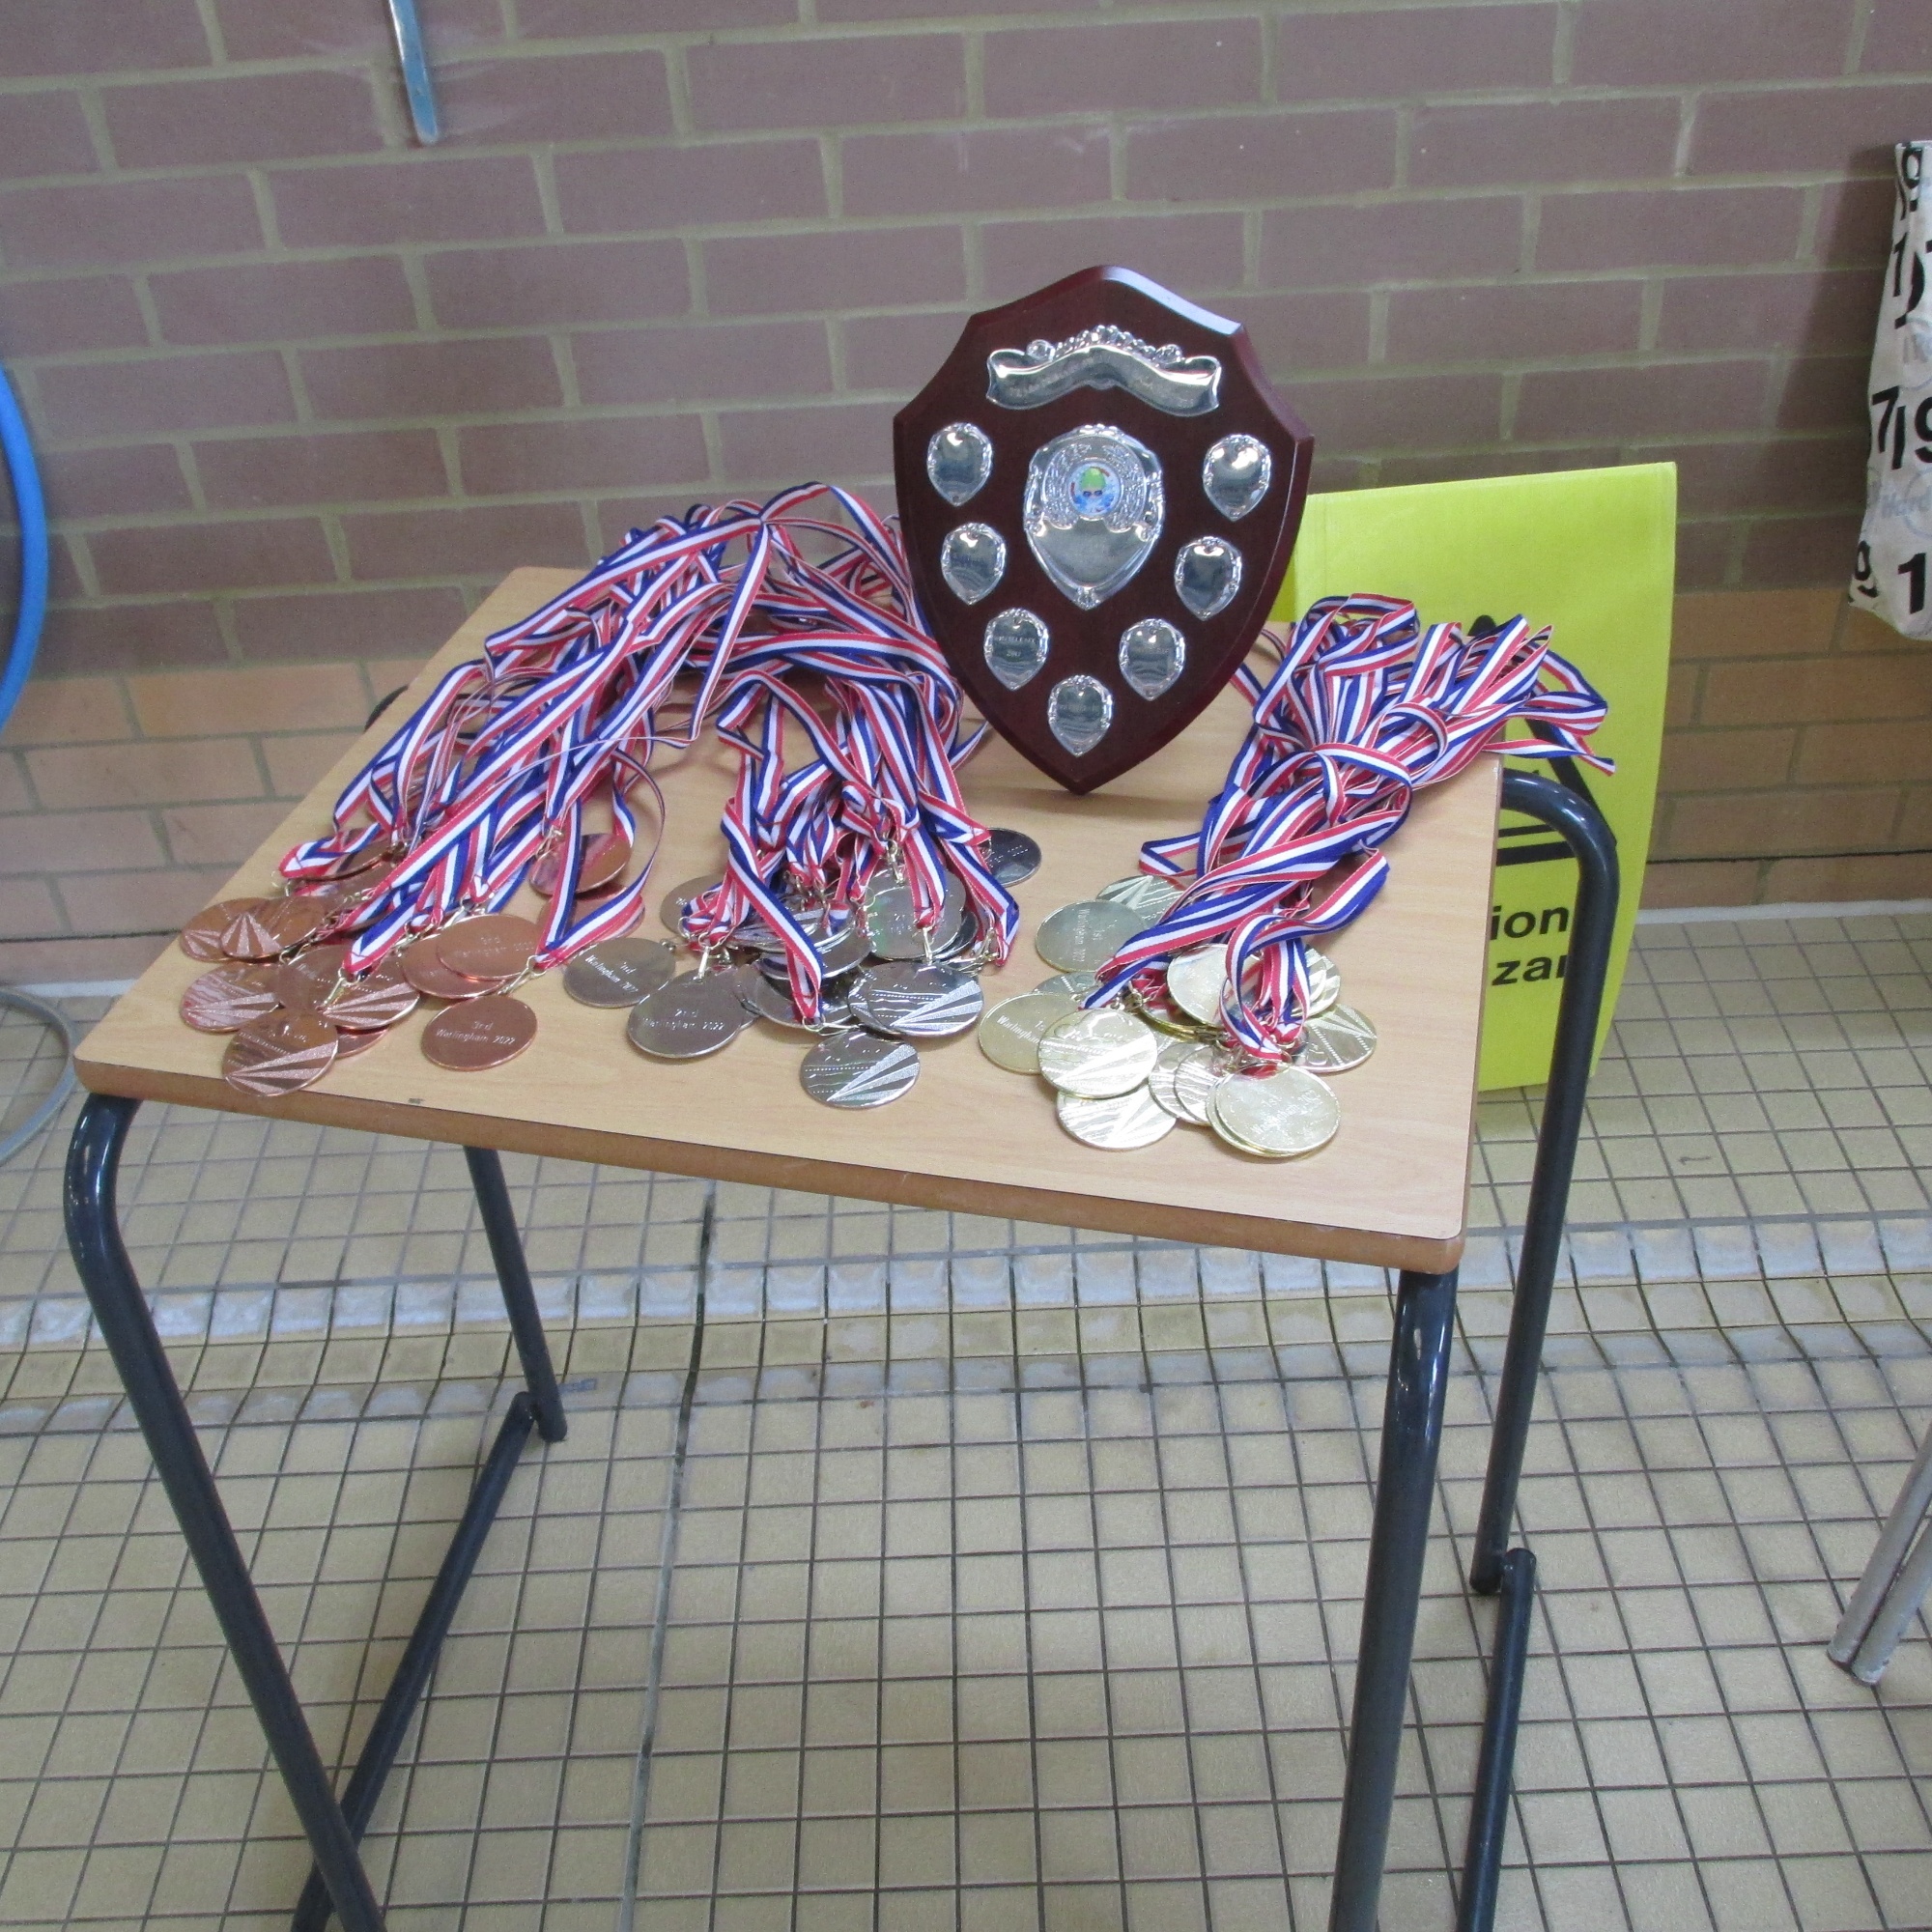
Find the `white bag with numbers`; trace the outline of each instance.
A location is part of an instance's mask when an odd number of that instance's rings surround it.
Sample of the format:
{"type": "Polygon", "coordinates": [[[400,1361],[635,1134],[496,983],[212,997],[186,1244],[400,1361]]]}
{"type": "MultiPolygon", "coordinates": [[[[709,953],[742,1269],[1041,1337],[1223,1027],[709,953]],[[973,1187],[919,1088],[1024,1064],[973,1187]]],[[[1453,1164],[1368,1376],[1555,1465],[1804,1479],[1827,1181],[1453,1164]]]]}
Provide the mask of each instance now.
{"type": "Polygon", "coordinates": [[[1892,245],[1889,253],[1869,385],[1870,432],[1866,506],[1850,594],[1854,604],[1871,610],[1907,637],[1932,639],[1932,586],[1928,586],[1928,553],[1932,553],[1932,192],[1922,192],[1929,144],[1902,143],[1895,150],[1895,197],[1892,245]]]}

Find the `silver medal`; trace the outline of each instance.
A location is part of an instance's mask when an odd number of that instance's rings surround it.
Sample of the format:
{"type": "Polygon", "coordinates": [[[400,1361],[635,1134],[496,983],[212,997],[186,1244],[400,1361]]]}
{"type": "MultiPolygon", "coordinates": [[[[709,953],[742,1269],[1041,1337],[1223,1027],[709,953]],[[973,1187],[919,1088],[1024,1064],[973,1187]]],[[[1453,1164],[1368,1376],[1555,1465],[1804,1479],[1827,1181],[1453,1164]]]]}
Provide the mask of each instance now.
{"type": "Polygon", "coordinates": [[[683,916],[691,900],[713,889],[722,882],[719,874],[710,874],[687,879],[671,889],[661,903],[661,921],[670,932],[681,935],[683,916]]]}
{"type": "Polygon", "coordinates": [[[1176,1117],[1158,1105],[1146,1085],[1122,1095],[1090,1099],[1062,1092],[1057,1096],[1056,1107],[1059,1120],[1067,1132],[1088,1145],[1107,1151],[1128,1151],[1148,1147],[1164,1138],[1176,1125],[1176,1117]]]}
{"type": "Polygon", "coordinates": [[[1339,1004],[1306,1021],[1292,1064],[1317,1074],[1335,1075],[1362,1065],[1375,1052],[1378,1038],[1374,1024],[1355,1009],[1339,1004]]]}
{"type": "Polygon", "coordinates": [[[1120,1006],[1077,1011],[1048,1027],[1038,1041],[1039,1070],[1057,1090],[1085,1098],[1104,1098],[1125,1094],[1145,1083],[1158,1057],[1161,1042],[1153,1033],[1120,1006]]]}
{"type": "Polygon", "coordinates": [[[1163,916],[1181,896],[1181,889],[1167,879],[1145,874],[1137,874],[1111,882],[1096,893],[1096,899],[1125,906],[1142,915],[1145,923],[1150,923],[1163,916]]]}
{"type": "Polygon", "coordinates": [[[865,915],[872,955],[887,960],[922,960],[954,943],[965,913],[965,890],[957,879],[948,879],[939,920],[927,934],[917,923],[917,909],[910,888],[901,881],[890,878],[867,893],[865,915]]]}
{"type": "Polygon", "coordinates": [[[685,974],[648,995],[633,1009],[627,1031],[632,1044],[650,1057],[671,1060],[695,1059],[722,1049],[752,1024],[753,1015],[742,1002],[746,985],[756,977],[744,968],[725,968],[703,975],[685,974]]]}
{"type": "Polygon", "coordinates": [[[1098,988],[1098,977],[1092,971],[1077,970],[1055,974],[1040,981],[1034,990],[1040,992],[1059,992],[1065,994],[1077,1004],[1098,988]]]}
{"type": "Polygon", "coordinates": [[[915,1049],[903,1040],[886,1038],[864,1031],[848,1031],[825,1037],[807,1054],[800,1069],[801,1083],[807,1093],[823,1103],[840,1108],[867,1108],[895,1101],[910,1090],[919,1076],[919,1058],[915,1049]]]}
{"type": "Polygon", "coordinates": [[[1148,923],[1140,914],[1127,907],[1100,900],[1089,900],[1063,907],[1042,922],[1036,934],[1036,949],[1040,956],[1057,969],[1092,971],[1101,966],[1148,923]]]}
{"type": "Polygon", "coordinates": [[[968,1030],[980,1018],[984,999],[975,977],[947,968],[895,961],[873,967],[859,976],[850,996],[854,1017],[879,1032],[904,1037],[942,1037],[968,1030]]]}
{"type": "Polygon", "coordinates": [[[1046,1029],[1076,1010],[1076,1000],[1063,993],[1040,990],[1005,999],[985,1011],[978,1024],[977,1038],[981,1051],[998,1065],[1014,1073],[1031,1074],[1039,1071],[1038,1041],[1046,1029]]]}
{"type": "Polygon", "coordinates": [[[564,969],[563,985],[567,995],[587,1006],[610,1009],[631,1007],[670,980],[675,973],[676,954],[670,945],[633,936],[604,941],[573,958],[564,969]]]}
{"type": "Polygon", "coordinates": [[[778,980],[760,971],[744,975],[739,995],[748,1011],[783,1028],[815,1033],[847,1021],[850,1010],[844,999],[828,984],[821,983],[820,1017],[815,1024],[803,1018],[792,998],[787,980],[778,980]]]}
{"type": "Polygon", "coordinates": [[[987,863],[997,881],[1009,888],[1029,878],[1037,870],[1042,859],[1041,848],[1035,839],[1021,832],[1006,828],[992,828],[989,834],[987,863]]]}

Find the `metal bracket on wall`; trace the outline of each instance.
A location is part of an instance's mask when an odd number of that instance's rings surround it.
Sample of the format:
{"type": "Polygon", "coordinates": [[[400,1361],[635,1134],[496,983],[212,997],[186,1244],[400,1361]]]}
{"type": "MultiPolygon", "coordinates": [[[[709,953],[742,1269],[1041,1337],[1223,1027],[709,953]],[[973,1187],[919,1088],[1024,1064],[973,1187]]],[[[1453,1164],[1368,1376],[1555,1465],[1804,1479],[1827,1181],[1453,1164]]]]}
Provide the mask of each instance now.
{"type": "Polygon", "coordinates": [[[388,0],[409,108],[417,141],[424,146],[437,144],[441,132],[431,72],[427,59],[416,0],[388,0]]]}

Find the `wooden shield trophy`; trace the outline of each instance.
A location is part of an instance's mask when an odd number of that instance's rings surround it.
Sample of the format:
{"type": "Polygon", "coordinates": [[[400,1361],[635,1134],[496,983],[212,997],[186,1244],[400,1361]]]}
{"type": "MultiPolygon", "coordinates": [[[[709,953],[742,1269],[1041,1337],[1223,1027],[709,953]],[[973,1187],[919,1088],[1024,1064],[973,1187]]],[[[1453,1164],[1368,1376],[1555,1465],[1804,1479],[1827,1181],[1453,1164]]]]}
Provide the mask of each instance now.
{"type": "Polygon", "coordinates": [[[1225,685],[1254,643],[1288,566],[1304,501],[1314,439],[1265,378],[1244,329],[1122,268],[1094,268],[971,319],[947,363],[895,420],[895,477],[906,550],[925,613],[954,670],[984,716],[1028,758],[1067,789],[1084,794],[1141,762],[1189,724],[1225,685]]]}

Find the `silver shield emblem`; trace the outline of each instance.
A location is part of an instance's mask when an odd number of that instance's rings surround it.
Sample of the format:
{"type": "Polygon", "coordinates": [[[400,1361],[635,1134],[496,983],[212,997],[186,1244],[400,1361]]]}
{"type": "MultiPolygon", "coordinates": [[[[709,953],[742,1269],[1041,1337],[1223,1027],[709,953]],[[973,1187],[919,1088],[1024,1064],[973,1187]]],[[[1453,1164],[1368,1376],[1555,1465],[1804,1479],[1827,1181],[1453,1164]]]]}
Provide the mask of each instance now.
{"type": "Polygon", "coordinates": [[[1021,512],[1028,543],[1049,579],[1081,610],[1091,610],[1126,584],[1142,567],[1160,534],[1165,509],[1161,465],[1153,453],[1136,439],[1112,425],[1093,424],[1058,436],[1034,451],[1021,512]]]}

